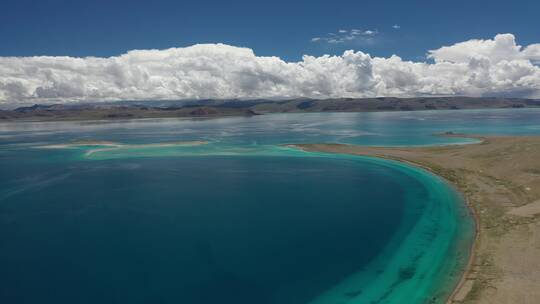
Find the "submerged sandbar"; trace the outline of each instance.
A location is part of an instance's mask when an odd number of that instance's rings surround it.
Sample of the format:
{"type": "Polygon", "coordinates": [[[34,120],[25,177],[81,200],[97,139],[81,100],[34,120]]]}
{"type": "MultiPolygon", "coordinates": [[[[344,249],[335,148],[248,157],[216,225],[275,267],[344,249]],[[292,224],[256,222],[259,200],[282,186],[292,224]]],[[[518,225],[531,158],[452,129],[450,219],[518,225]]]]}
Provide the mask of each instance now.
{"type": "Polygon", "coordinates": [[[109,151],[121,149],[139,149],[154,148],[177,147],[188,147],[204,145],[208,144],[208,141],[195,140],[193,141],[178,141],[154,143],[140,144],[126,144],[112,141],[92,140],[77,140],[69,143],[61,144],[54,144],[38,146],[37,148],[46,149],[51,149],[90,148],[86,154],[91,154],[96,152],[109,151]]]}

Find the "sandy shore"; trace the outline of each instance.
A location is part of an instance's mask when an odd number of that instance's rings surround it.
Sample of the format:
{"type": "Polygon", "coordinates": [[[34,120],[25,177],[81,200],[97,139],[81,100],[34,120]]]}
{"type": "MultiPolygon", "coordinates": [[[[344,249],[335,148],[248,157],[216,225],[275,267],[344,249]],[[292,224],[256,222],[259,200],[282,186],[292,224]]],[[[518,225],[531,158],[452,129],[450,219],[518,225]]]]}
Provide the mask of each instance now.
{"type": "Polygon", "coordinates": [[[315,144],[293,145],[308,151],[315,151],[373,156],[399,160],[426,168],[450,181],[464,194],[477,221],[477,235],[468,268],[448,303],[484,303],[488,304],[501,303],[540,303],[540,232],[540,137],[493,137],[473,136],[483,141],[477,144],[425,147],[390,148],[382,147],[366,147],[336,144],[315,144]]]}

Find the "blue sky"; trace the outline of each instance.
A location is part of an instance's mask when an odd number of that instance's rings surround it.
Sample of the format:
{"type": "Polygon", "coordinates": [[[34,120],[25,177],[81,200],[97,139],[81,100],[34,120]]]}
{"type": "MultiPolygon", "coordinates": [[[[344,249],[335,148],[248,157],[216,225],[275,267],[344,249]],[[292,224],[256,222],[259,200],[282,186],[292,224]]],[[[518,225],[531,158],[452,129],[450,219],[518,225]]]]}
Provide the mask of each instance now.
{"type": "Polygon", "coordinates": [[[282,1],[190,1],[154,0],[150,1],[56,0],[2,0],[0,7],[0,106],[19,104],[124,100],[264,98],[338,98],[345,97],[358,98],[388,96],[403,97],[426,96],[502,96],[540,98],[540,1],[486,1],[482,0],[426,1],[282,1]]]}
{"type": "Polygon", "coordinates": [[[199,43],[219,42],[252,48],[258,56],[274,55],[289,61],[299,61],[302,55],[340,54],[347,49],[359,50],[378,56],[397,54],[406,59],[421,60],[428,50],[475,38],[489,39],[500,33],[514,33],[518,44],[526,45],[540,41],[540,1],[303,1],[211,1],[207,0],[191,1],[111,1],[3,0],[0,13],[0,56],[64,55],[75,56],[114,56],[132,49],[161,49],[171,47],[181,47],[199,43]],[[374,31],[373,37],[366,41],[364,36],[339,43],[331,43],[325,38],[342,30],[350,31],[354,29],[361,31],[374,31]],[[316,36],[324,39],[316,42],[310,40],[316,36]]]}

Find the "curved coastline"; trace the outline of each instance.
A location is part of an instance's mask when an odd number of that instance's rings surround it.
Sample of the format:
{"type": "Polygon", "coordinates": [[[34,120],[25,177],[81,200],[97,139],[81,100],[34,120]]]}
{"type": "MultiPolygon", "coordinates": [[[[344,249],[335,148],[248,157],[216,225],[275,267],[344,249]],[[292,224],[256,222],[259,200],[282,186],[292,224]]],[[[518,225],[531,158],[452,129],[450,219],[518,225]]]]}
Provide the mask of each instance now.
{"type": "MultiPolygon", "coordinates": [[[[480,221],[477,213],[471,203],[471,199],[467,195],[466,191],[462,191],[457,183],[450,181],[449,177],[442,174],[431,167],[404,159],[393,158],[381,156],[374,156],[379,158],[393,160],[419,168],[426,170],[446,181],[450,185],[451,185],[463,196],[463,200],[473,220],[474,226],[474,236],[470,244],[468,251],[468,259],[464,269],[462,269],[459,281],[457,283],[445,300],[445,302],[449,304],[453,302],[464,286],[467,276],[471,270],[475,258],[476,252],[475,248],[479,239],[480,230],[479,227],[480,221]]],[[[470,143],[463,143],[466,144],[480,144],[485,141],[479,138],[478,142],[470,143]]]]}
{"type": "MultiPolygon", "coordinates": [[[[427,171],[442,179],[451,186],[463,196],[463,200],[473,220],[474,228],[473,238],[468,249],[468,260],[461,272],[460,279],[454,287],[451,292],[443,302],[451,304],[464,286],[468,273],[471,271],[476,252],[475,247],[479,239],[480,230],[479,229],[479,218],[477,213],[471,203],[466,191],[461,191],[459,184],[451,181],[448,176],[446,176],[440,172],[429,166],[403,159],[380,156],[373,156],[377,158],[395,161],[422,169],[427,171]]],[[[470,143],[463,143],[466,144],[481,144],[485,140],[478,138],[478,142],[470,143]]],[[[449,145],[455,145],[454,143],[449,145]]]]}
{"type": "Polygon", "coordinates": [[[532,287],[540,278],[540,267],[536,261],[540,250],[534,243],[540,236],[540,187],[540,164],[537,157],[540,150],[540,136],[486,136],[466,135],[482,141],[478,144],[431,147],[371,147],[340,144],[299,144],[293,146],[308,151],[369,156],[395,160],[428,170],[446,179],[465,196],[468,208],[475,221],[475,229],[474,242],[470,249],[469,260],[461,277],[446,303],[525,303],[540,297],[540,291],[532,287]]]}
{"type": "MultiPolygon", "coordinates": [[[[466,263],[461,264],[462,268],[458,270],[460,273],[458,281],[451,280],[453,276],[447,275],[446,279],[452,281],[452,286],[446,286],[446,282],[439,282],[439,286],[431,291],[430,295],[432,303],[451,303],[463,286],[467,275],[471,269],[475,256],[475,247],[478,241],[479,229],[478,230],[479,220],[477,214],[470,202],[469,198],[464,191],[461,190],[458,184],[450,180],[449,176],[446,176],[434,168],[426,165],[403,159],[379,155],[360,155],[360,157],[377,161],[380,165],[387,166],[393,166],[398,165],[408,169],[418,170],[419,172],[423,171],[433,177],[441,180],[459,194],[462,199],[453,200],[457,203],[463,203],[462,207],[465,207],[472,221],[473,227],[473,235],[472,239],[467,241],[464,236],[461,240],[453,239],[457,243],[464,241],[468,243],[467,250],[467,259],[466,263]],[[437,298],[441,295],[441,291],[443,296],[441,299],[437,298]]],[[[346,153],[339,153],[315,150],[304,149],[301,145],[290,144],[285,146],[292,148],[300,148],[300,150],[311,153],[324,154],[328,153],[346,156],[359,157],[358,155],[346,153]]],[[[477,143],[483,142],[483,140],[479,140],[477,143]]],[[[459,265],[459,260],[455,262],[459,265]]],[[[453,271],[456,269],[446,269],[453,271]]],[[[437,265],[440,266],[449,266],[447,265],[437,265]]],[[[458,259],[455,256],[453,258],[458,259]]]]}
{"type": "MultiPolygon", "coordinates": [[[[480,230],[479,227],[480,221],[477,213],[471,203],[471,199],[463,189],[461,189],[459,184],[450,180],[451,176],[446,176],[438,170],[427,165],[400,158],[392,157],[381,155],[371,156],[370,157],[400,162],[404,164],[425,170],[444,180],[463,196],[463,200],[473,220],[474,226],[474,236],[470,244],[468,254],[468,260],[464,268],[461,272],[460,278],[450,294],[444,302],[448,303],[452,303],[464,286],[467,276],[471,271],[476,252],[475,248],[479,239],[480,230]]],[[[478,136],[467,136],[478,140],[477,142],[467,143],[463,143],[464,145],[473,144],[480,144],[486,141],[485,139],[478,136]]],[[[457,144],[450,144],[448,145],[440,145],[439,147],[449,146],[457,144]]],[[[465,136],[462,134],[458,134],[455,136],[465,136]]],[[[467,295],[462,295],[461,297],[465,297],[467,295]]]]}
{"type": "MultiPolygon", "coordinates": [[[[397,161],[426,170],[445,180],[449,184],[451,185],[463,196],[465,204],[473,220],[474,226],[474,236],[470,244],[468,254],[468,260],[462,272],[459,280],[445,301],[448,304],[453,302],[458,295],[465,284],[467,275],[471,271],[476,252],[475,248],[479,239],[480,230],[479,225],[480,221],[477,213],[471,203],[471,200],[465,191],[460,190],[459,184],[450,181],[448,177],[435,170],[431,167],[403,159],[394,159],[393,160],[397,161]]],[[[469,144],[479,144],[483,142],[483,140],[479,140],[478,142],[472,143],[466,143],[469,144]]],[[[385,159],[392,159],[387,157],[376,156],[385,159]]]]}
{"type": "MultiPolygon", "coordinates": [[[[445,303],[452,303],[456,298],[464,286],[466,279],[472,268],[476,252],[475,248],[479,239],[480,231],[478,214],[470,202],[470,197],[468,197],[467,192],[463,190],[459,183],[452,181],[452,177],[445,174],[436,168],[423,164],[402,158],[396,157],[392,157],[388,155],[369,155],[368,157],[384,160],[398,162],[411,167],[425,170],[442,179],[448,184],[450,185],[464,197],[463,201],[473,220],[474,228],[473,238],[468,249],[468,258],[464,268],[461,270],[461,274],[459,280],[452,289],[451,293],[449,293],[443,301],[445,303]]],[[[317,150],[304,149],[305,145],[290,144],[285,145],[292,148],[299,148],[304,151],[309,152],[317,152],[317,150]]],[[[470,137],[477,139],[477,142],[470,143],[466,143],[467,145],[472,144],[480,144],[484,142],[485,138],[475,137],[470,137]]],[[[455,146],[455,145],[450,144],[446,145],[430,146],[435,147],[455,146]]],[[[324,151],[324,153],[336,153],[334,152],[324,151]]],[[[353,154],[346,153],[342,155],[355,155],[353,154]]],[[[461,297],[466,297],[466,294],[461,297]]],[[[459,136],[463,136],[461,133],[459,136]]]]}

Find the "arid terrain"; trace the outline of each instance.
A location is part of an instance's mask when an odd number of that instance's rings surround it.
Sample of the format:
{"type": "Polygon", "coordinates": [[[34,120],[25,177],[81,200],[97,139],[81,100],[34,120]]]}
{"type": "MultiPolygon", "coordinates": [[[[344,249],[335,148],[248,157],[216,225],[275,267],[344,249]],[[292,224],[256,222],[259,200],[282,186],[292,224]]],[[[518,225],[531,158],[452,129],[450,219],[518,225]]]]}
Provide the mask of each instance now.
{"type": "Polygon", "coordinates": [[[305,150],[373,156],[398,160],[423,167],[447,179],[464,193],[477,221],[477,235],[469,266],[460,283],[448,303],[471,303],[500,304],[537,303],[540,298],[540,231],[540,137],[487,137],[473,136],[483,141],[477,144],[428,147],[386,148],[357,146],[336,144],[318,144],[294,145],[305,150]]]}

